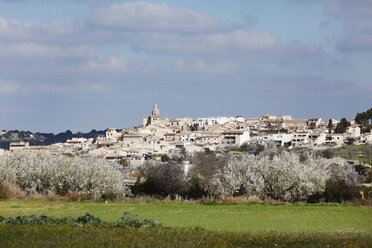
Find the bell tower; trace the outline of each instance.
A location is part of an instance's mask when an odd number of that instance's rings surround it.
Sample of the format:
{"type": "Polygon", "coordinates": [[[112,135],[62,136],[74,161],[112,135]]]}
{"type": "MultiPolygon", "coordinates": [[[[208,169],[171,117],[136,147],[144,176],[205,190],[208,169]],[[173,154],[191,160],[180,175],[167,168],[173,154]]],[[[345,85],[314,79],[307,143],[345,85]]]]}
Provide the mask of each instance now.
{"type": "Polygon", "coordinates": [[[155,105],[152,111],[152,119],[155,120],[160,119],[160,112],[156,104],[155,105]]]}

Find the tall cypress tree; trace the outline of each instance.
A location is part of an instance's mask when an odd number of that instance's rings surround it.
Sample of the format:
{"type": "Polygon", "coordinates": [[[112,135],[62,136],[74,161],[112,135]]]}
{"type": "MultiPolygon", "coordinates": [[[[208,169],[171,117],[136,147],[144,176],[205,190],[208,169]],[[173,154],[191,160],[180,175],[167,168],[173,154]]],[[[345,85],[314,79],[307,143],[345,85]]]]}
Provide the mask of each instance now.
{"type": "Polygon", "coordinates": [[[328,126],[328,133],[331,134],[332,132],[333,125],[332,120],[333,119],[329,119],[328,126]]]}

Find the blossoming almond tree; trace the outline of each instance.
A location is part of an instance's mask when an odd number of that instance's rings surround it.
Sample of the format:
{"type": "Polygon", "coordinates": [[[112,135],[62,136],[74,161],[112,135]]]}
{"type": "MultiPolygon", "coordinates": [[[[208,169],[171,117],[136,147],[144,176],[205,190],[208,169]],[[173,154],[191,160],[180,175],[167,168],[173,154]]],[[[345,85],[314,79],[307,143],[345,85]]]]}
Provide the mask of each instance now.
{"type": "Polygon", "coordinates": [[[300,157],[295,153],[283,152],[271,158],[268,156],[261,157],[252,155],[244,155],[240,157],[233,157],[215,178],[214,182],[217,188],[217,193],[223,196],[232,196],[239,192],[247,197],[256,196],[262,198],[269,197],[277,200],[292,201],[304,201],[310,196],[317,193],[322,193],[325,189],[327,179],[330,177],[329,170],[330,163],[326,160],[313,157],[309,155],[305,161],[300,161],[300,157]]]}
{"type": "Polygon", "coordinates": [[[6,185],[14,185],[29,193],[37,192],[45,194],[51,192],[61,195],[65,195],[69,190],[82,192],[90,194],[94,199],[98,199],[103,193],[110,192],[120,195],[125,195],[130,194],[130,189],[123,184],[125,176],[114,163],[101,159],[85,157],[77,157],[53,156],[40,153],[35,153],[18,152],[5,154],[0,156],[0,181],[6,185]]]}

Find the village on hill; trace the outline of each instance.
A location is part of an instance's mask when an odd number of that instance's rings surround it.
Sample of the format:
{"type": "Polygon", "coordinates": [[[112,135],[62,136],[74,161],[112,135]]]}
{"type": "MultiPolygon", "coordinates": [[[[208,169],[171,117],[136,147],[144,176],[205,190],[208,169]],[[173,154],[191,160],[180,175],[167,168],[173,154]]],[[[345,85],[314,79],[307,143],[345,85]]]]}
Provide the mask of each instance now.
{"type": "Polygon", "coordinates": [[[99,135],[95,138],[73,138],[64,143],[59,143],[43,146],[32,146],[27,142],[10,142],[10,152],[22,150],[33,152],[46,152],[52,154],[83,155],[107,159],[126,166],[141,166],[146,159],[160,159],[165,155],[171,158],[183,157],[187,154],[191,155],[197,152],[210,151],[223,151],[237,149],[243,145],[252,143],[264,146],[272,145],[292,149],[314,149],[319,150],[337,147],[347,144],[353,144],[372,143],[372,132],[361,133],[361,127],[353,120],[347,122],[344,118],[341,122],[333,119],[325,121],[320,118],[312,118],[300,120],[295,120],[290,116],[263,115],[257,118],[246,118],[242,116],[232,117],[212,117],[191,119],[187,117],[172,119],[167,118],[162,119],[156,103],[151,113],[152,114],[143,118],[141,126],[119,130],[112,128],[108,128],[105,135],[99,135]],[[341,123],[346,121],[347,124],[341,123]]]}

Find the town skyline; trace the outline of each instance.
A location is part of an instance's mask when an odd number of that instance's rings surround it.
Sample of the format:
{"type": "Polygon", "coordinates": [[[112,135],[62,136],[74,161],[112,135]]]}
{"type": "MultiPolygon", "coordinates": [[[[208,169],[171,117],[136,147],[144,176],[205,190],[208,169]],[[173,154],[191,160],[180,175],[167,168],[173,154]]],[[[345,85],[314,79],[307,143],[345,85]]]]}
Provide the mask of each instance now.
{"type": "MultiPolygon", "coordinates": [[[[223,115],[217,115],[195,116],[190,116],[188,115],[171,117],[167,114],[162,111],[160,117],[164,119],[174,120],[179,119],[187,118],[195,120],[199,119],[216,118],[231,118],[242,117],[246,119],[258,118],[264,116],[288,116],[296,120],[308,120],[314,118],[318,119],[319,118],[327,122],[330,119],[338,120],[345,118],[348,120],[354,120],[357,113],[350,118],[343,116],[339,118],[324,118],[317,116],[310,116],[302,118],[298,118],[290,114],[275,114],[269,113],[261,114],[257,116],[251,116],[239,114],[221,116],[223,115]]],[[[0,128],[2,130],[8,131],[15,130],[28,132],[29,131],[34,133],[38,132],[43,133],[51,133],[55,134],[62,133],[69,131],[76,133],[80,132],[87,133],[94,130],[99,131],[103,131],[112,128],[114,128],[118,130],[131,128],[140,126],[144,126],[142,121],[141,123],[141,118],[145,115],[150,113],[149,108],[148,108],[146,113],[142,115],[139,114],[137,120],[133,125],[129,126],[117,126],[109,125],[105,127],[99,128],[94,127],[90,129],[70,129],[68,128],[54,131],[46,130],[47,131],[41,130],[24,129],[10,128],[11,129],[0,128]]],[[[158,107],[156,103],[154,105],[158,107]]],[[[363,112],[362,110],[357,112],[363,112]]]]}

